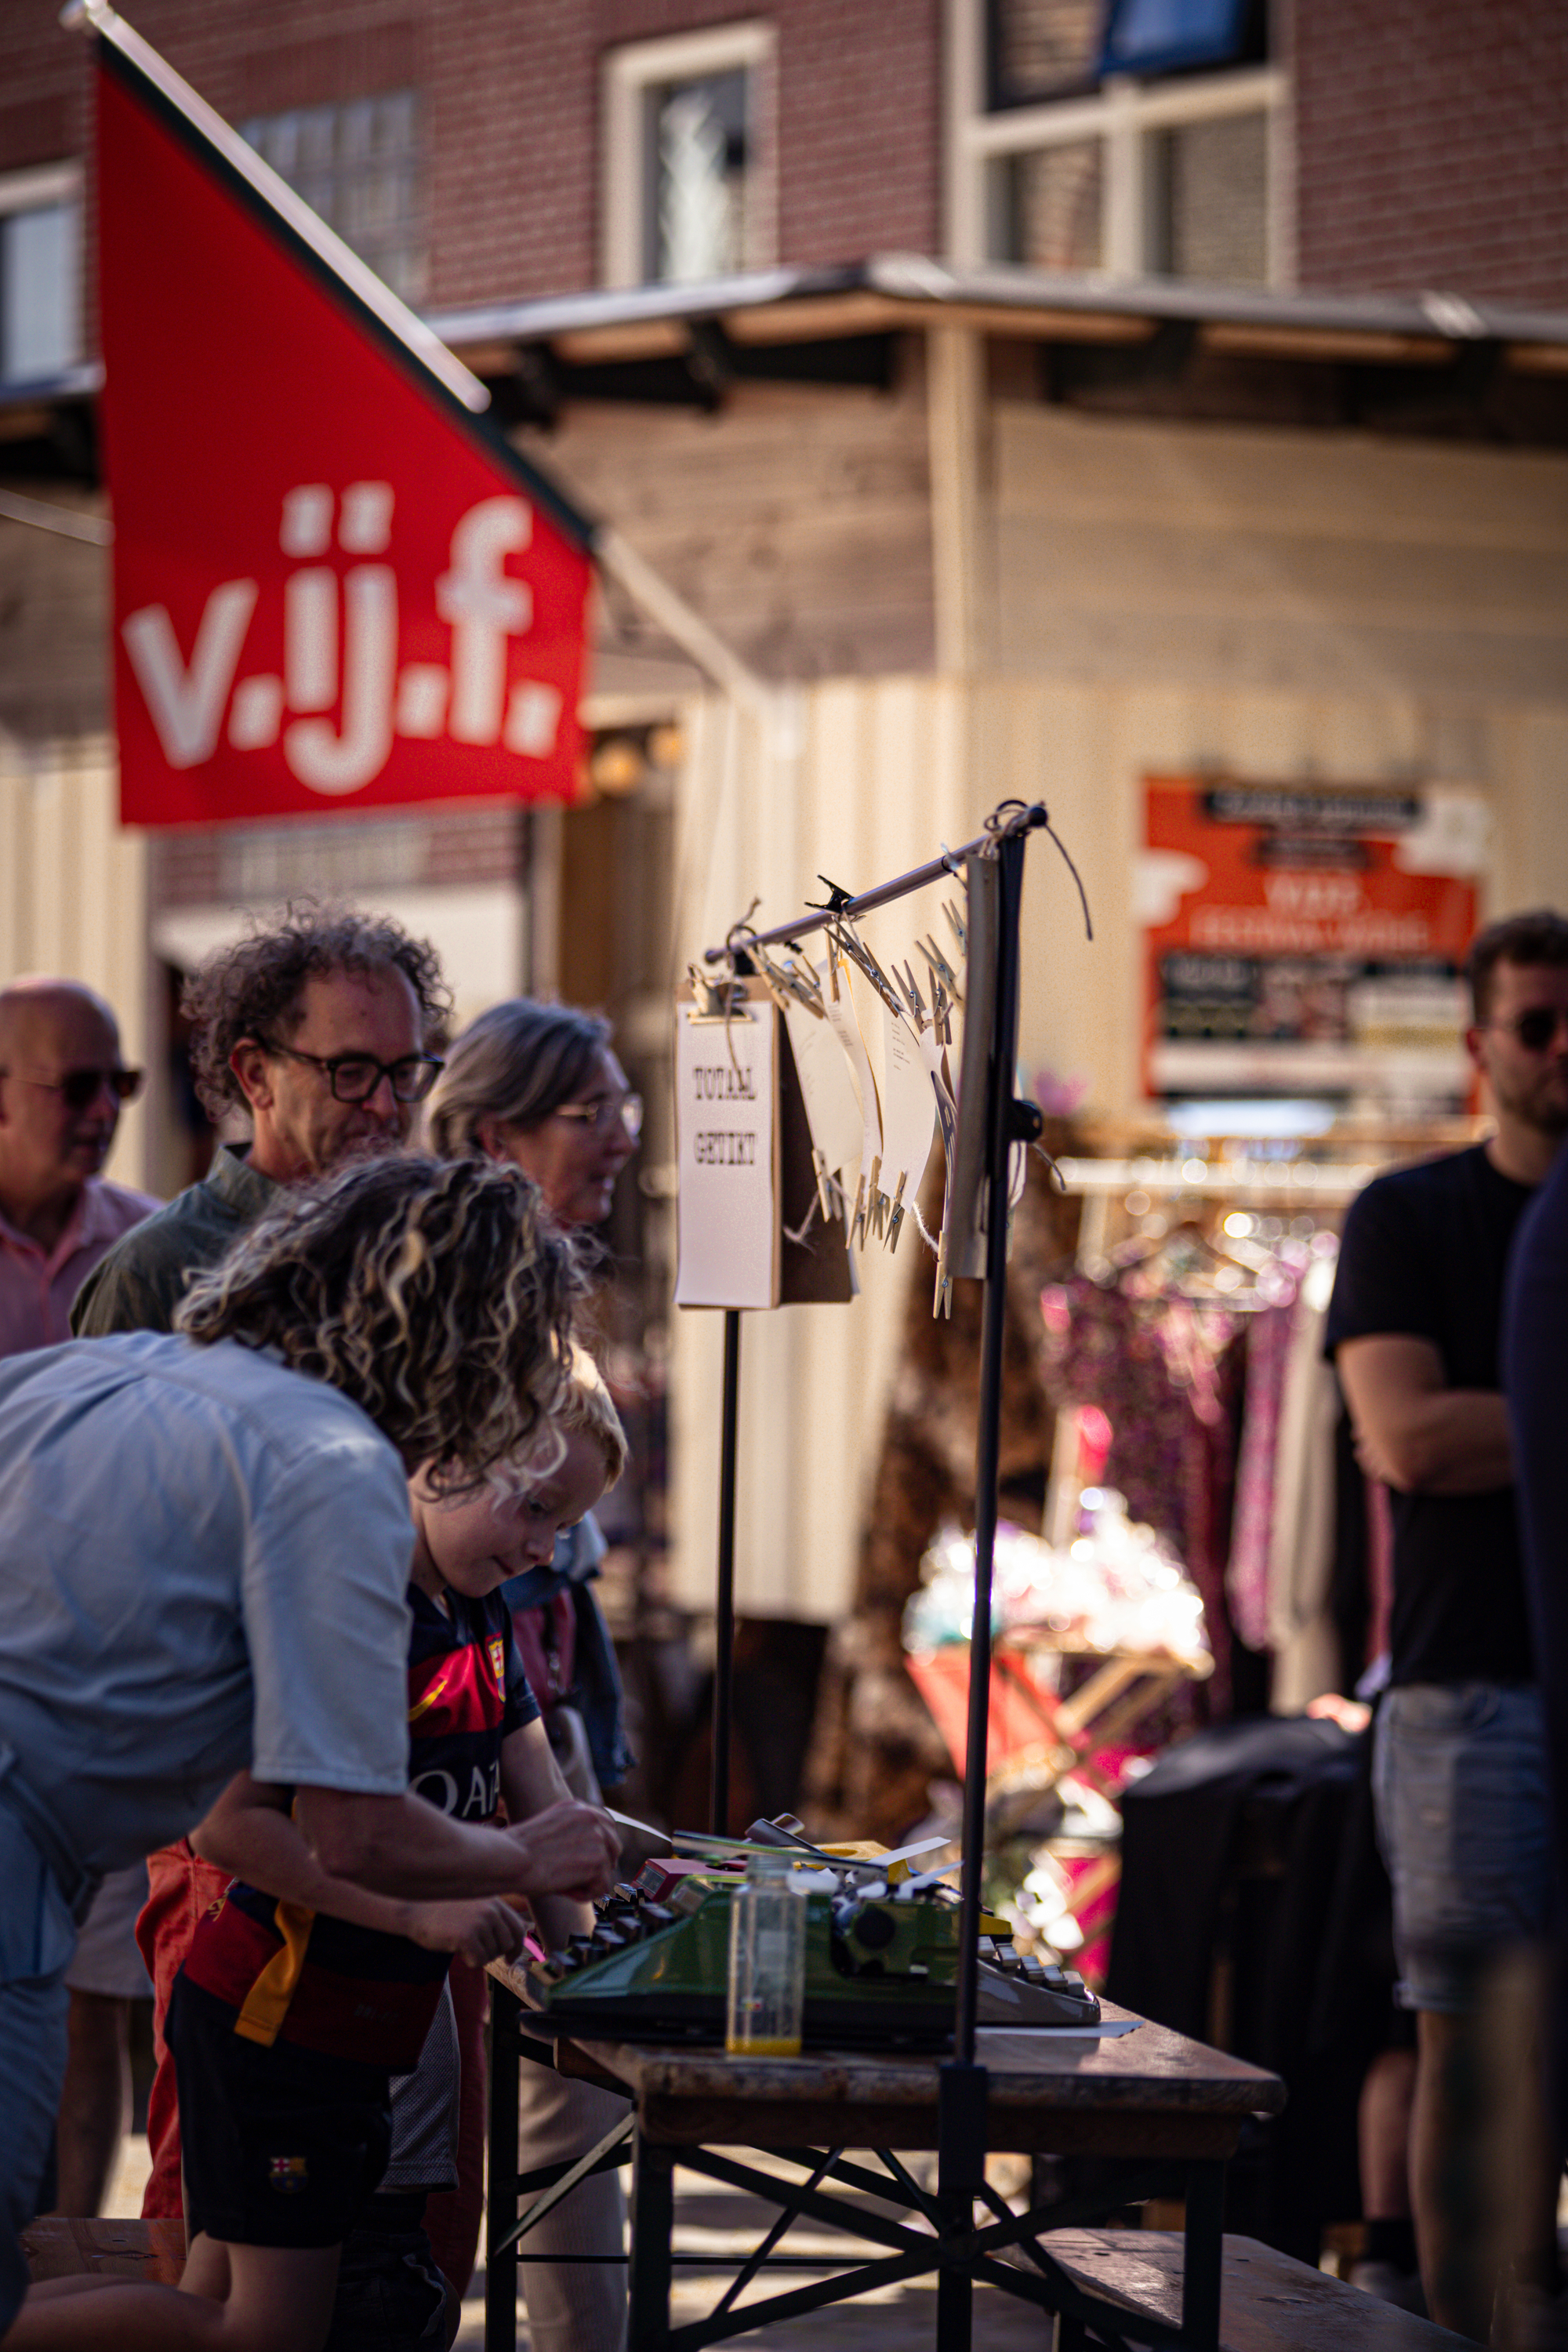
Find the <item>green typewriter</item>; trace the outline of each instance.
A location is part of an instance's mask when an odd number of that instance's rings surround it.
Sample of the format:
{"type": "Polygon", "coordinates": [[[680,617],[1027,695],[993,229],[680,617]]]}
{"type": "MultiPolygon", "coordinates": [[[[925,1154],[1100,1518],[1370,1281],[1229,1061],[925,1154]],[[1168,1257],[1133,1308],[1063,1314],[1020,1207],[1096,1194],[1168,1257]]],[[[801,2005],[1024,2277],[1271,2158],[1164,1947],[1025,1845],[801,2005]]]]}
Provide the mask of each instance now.
{"type": "MultiPolygon", "coordinates": [[[[723,2041],[731,1904],[741,1879],[734,1868],[655,1860],[598,1904],[593,1933],[573,1937],[568,1950],[495,1969],[533,2011],[540,2028],[618,2039],[723,2041]]],[[[960,1898],[931,1874],[909,1875],[896,1860],[889,1869],[873,1847],[835,1852],[800,1843],[800,1866],[807,1871],[804,2042],[808,2045],[942,2050],[952,2042],[961,1927],[960,1898]]],[[[984,1916],[979,1945],[978,2021],[982,2025],[1080,2027],[1099,2022],[1100,2003],[1078,1974],[1016,1951],[1004,1922],[984,1916]]],[[[783,1844],[775,1824],[758,1823],[748,1834],[783,1844]]]]}

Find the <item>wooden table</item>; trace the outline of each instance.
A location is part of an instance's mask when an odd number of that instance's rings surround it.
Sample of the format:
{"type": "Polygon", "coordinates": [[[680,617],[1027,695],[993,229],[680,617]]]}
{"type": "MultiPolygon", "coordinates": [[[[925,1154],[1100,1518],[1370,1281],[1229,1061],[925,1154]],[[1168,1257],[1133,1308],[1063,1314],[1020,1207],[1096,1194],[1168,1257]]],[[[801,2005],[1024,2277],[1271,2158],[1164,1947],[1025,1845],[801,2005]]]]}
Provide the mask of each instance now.
{"type": "MultiPolygon", "coordinates": [[[[794,2060],[731,2060],[719,2049],[563,2038],[556,2053],[560,2070],[626,2093],[632,2103],[621,2149],[603,2143],[596,2161],[634,2163],[629,2352],[683,2352],[899,2281],[939,2272],[939,2346],[956,2352],[967,2342],[967,2292],[954,2298],[951,2281],[984,2281],[1083,2326],[1113,2321],[1118,2334],[1193,2352],[1213,2352],[1217,2344],[1224,2168],[1248,2116],[1277,2114],[1286,2098],[1279,2078],[1147,2021],[1121,2037],[1096,2039],[1047,2032],[982,2032],[977,2055],[987,2070],[987,2148],[1103,2158],[1096,2193],[1038,2203],[1016,2215],[989,2189],[981,2192],[993,2218],[976,2224],[972,2203],[924,2190],[900,2161],[898,2151],[937,2150],[940,2059],[816,2052],[794,2060]],[[1088,2224],[1128,2203],[1173,2192],[1186,2196],[1181,2330],[1173,2336],[1167,2310],[1131,2326],[1124,2308],[1099,2303],[1034,2243],[1043,2231],[1088,2224]],[[670,2326],[674,2173],[678,2164],[757,2196],[780,2208],[780,2218],[706,2320],[670,2326]],[[788,2262],[773,2251],[796,2216],[888,2247],[877,2261],[847,2254],[845,2272],[735,2310],[732,2303],[760,2268],[788,2262]],[[789,2158],[807,2177],[795,2183],[737,2159],[737,2147],[789,2158]],[[904,2210],[910,2221],[895,2220],[829,2191],[833,2180],[904,2210]],[[845,2148],[875,2149],[877,2170],[844,2157],[845,2148]]],[[[511,2352],[515,2342],[515,2252],[506,2203],[492,2194],[485,2352],[511,2352]]],[[[493,2098],[506,2098],[504,2043],[517,2040],[498,1987],[493,2098]]],[[[1129,2014],[1103,2003],[1108,2021],[1129,2014]]]]}

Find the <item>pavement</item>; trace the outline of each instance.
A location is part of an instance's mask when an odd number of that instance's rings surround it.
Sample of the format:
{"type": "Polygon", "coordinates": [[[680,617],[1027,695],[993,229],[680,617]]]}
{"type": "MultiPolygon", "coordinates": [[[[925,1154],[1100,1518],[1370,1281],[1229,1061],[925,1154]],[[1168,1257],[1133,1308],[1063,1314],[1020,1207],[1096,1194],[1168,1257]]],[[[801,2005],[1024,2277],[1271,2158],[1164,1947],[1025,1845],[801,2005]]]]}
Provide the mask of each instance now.
{"type": "MultiPolygon", "coordinates": [[[[699,2264],[678,2267],[671,2305],[675,2325],[695,2321],[709,2314],[735,2275],[737,2263],[720,2264],[718,2256],[748,2254],[776,2218],[776,2207],[679,2168],[675,2176],[676,2249],[714,2261],[711,2271],[699,2264]]],[[[936,2288],[934,2276],[897,2285],[766,2327],[766,2352],[930,2352],[935,2339],[936,2288]]],[[[845,2263],[886,2253],[887,2247],[797,2221],[780,2242],[779,2252],[824,2258],[821,2269],[792,2269],[753,2281],[739,2300],[738,2309],[826,2276],[845,2263]]],[[[979,2352],[1048,2352],[1048,2323],[1037,2309],[992,2287],[975,2290],[973,2336],[979,2352]]],[[[456,2352],[483,2352],[483,2271],[466,2304],[456,2352]]],[[[754,2167],[800,2177],[752,2150],[735,2150],[737,2156],[754,2167]]],[[[518,2352],[529,2346],[526,2317],[519,2306],[518,2352]]],[[[908,2219],[898,2208],[887,2206],[889,2218],[908,2219]]]]}
{"type": "MultiPolygon", "coordinates": [[[[714,2262],[711,2271],[699,2264],[678,2269],[671,2314],[677,2324],[698,2319],[710,2311],[735,2274],[736,2263],[720,2263],[718,2257],[748,2253],[775,2218],[777,2210],[748,2195],[679,2168],[675,2180],[677,2249],[714,2262]]],[[[767,2328],[767,2352],[929,2352],[935,2336],[935,2275],[929,2279],[898,2285],[767,2328]]],[[[795,2269],[752,2283],[738,2307],[830,2274],[844,2259],[871,2258],[886,2248],[797,2222],[781,2242],[779,2252],[824,2258],[822,2270],[795,2269]]],[[[1038,2311],[991,2287],[975,2290],[974,2340],[981,2352],[1047,2352],[1047,2324],[1038,2311]]],[[[106,2217],[137,2217],[149,2168],[146,2139],[128,2135],[105,2208],[106,2217]]],[[[484,2279],[481,2265],[466,2303],[455,2352],[483,2352],[484,2279]]],[[[526,2316],[520,2305],[517,2352],[530,2352],[526,2316]]],[[[738,2152],[766,2169],[768,2161],[752,2151],[738,2152]]],[[[1005,2189],[1016,2184],[1001,2178],[996,2184],[1005,2189]]]]}

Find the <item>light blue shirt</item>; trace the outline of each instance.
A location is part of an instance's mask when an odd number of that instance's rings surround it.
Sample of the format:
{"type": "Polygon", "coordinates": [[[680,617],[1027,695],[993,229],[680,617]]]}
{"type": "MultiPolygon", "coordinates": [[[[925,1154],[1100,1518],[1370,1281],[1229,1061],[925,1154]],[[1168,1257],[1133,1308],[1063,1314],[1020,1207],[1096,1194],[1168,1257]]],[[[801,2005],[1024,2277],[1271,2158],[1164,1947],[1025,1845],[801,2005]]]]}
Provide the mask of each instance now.
{"type": "Polygon", "coordinates": [[[93,1876],[128,1864],[191,1830],[238,1769],[269,1781],[399,1796],[407,1784],[405,1587],[415,1540],[399,1455],[360,1408],[332,1389],[229,1341],[202,1349],[179,1337],[141,1332],[66,1345],[0,1364],[0,1735],[68,1853],[93,1876]]]}

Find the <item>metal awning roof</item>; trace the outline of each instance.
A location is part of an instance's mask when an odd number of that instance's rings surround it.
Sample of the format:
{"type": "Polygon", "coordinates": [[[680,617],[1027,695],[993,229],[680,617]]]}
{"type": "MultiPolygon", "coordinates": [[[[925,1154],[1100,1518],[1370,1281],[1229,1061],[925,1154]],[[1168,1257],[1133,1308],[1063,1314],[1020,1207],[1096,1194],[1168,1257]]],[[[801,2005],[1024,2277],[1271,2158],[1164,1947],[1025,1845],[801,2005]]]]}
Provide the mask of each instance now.
{"type": "Polygon", "coordinates": [[[1024,340],[1110,343],[1144,341],[1167,324],[1195,328],[1205,349],[1281,358],[1444,365],[1465,345],[1502,345],[1508,364],[1534,373],[1568,373],[1568,314],[1496,304],[1439,290],[1408,295],[1340,295],[1242,288],[1167,279],[1114,280],[1097,274],[1052,273],[1000,265],[960,270],[917,255],[889,254],[832,268],[775,268],[682,285],[661,284],[454,309],[428,314],[427,322],[447,343],[482,367],[486,351],[547,343],[563,359],[581,363],[661,357],[683,351],[694,327],[714,323],[740,345],[832,340],[945,321],[1024,340]]]}

